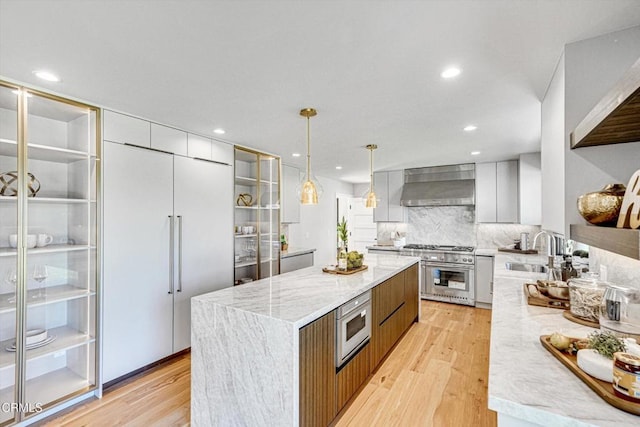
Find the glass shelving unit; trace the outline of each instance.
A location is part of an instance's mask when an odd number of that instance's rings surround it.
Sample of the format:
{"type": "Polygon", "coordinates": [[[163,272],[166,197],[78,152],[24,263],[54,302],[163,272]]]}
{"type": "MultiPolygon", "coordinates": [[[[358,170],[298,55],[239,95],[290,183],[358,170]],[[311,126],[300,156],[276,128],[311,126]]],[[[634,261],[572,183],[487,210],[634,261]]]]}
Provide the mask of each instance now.
{"type": "Polygon", "coordinates": [[[99,153],[99,109],[0,81],[0,175],[15,171],[18,178],[5,188],[0,198],[0,271],[2,278],[0,285],[0,401],[17,403],[20,410],[0,413],[0,426],[10,425],[27,419],[58,404],[96,389],[98,383],[97,354],[99,263],[99,196],[98,189],[100,162],[99,153]],[[39,189],[34,196],[28,189],[29,185],[39,189]],[[33,181],[28,174],[33,175],[38,182],[33,181]]]}
{"type": "Polygon", "coordinates": [[[280,158],[240,147],[235,148],[235,195],[236,199],[235,212],[235,281],[236,285],[279,274],[280,258],[280,245],[279,241],[280,223],[280,158]]]}

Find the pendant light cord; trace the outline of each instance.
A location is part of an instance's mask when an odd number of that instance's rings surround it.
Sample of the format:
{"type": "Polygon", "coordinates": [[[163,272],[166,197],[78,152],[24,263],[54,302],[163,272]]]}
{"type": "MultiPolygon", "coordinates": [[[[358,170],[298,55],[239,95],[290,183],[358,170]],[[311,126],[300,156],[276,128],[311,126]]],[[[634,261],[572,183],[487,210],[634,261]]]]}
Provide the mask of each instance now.
{"type": "Polygon", "coordinates": [[[311,117],[307,116],[307,165],[307,181],[310,181],[310,130],[310,118],[311,117]]]}
{"type": "Polygon", "coordinates": [[[370,193],[373,192],[373,149],[372,147],[370,150],[370,193]]]}

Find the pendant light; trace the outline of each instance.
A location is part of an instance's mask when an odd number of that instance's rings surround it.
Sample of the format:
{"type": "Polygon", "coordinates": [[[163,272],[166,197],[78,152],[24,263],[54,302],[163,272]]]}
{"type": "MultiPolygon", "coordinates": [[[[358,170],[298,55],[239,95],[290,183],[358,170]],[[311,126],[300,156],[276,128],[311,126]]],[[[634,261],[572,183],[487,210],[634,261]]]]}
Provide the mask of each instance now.
{"type": "Polygon", "coordinates": [[[307,160],[306,175],[299,189],[299,195],[301,204],[306,205],[314,205],[318,204],[318,200],[322,193],[322,188],[317,179],[311,172],[310,161],[311,156],[310,151],[310,118],[317,115],[317,111],[312,108],[305,108],[300,111],[300,115],[307,118],[307,160]]]}
{"type": "Polygon", "coordinates": [[[365,207],[370,208],[377,208],[377,199],[376,195],[374,191],[373,172],[373,150],[378,149],[377,145],[373,144],[370,144],[365,147],[370,151],[370,187],[368,192],[363,196],[365,207]]]}

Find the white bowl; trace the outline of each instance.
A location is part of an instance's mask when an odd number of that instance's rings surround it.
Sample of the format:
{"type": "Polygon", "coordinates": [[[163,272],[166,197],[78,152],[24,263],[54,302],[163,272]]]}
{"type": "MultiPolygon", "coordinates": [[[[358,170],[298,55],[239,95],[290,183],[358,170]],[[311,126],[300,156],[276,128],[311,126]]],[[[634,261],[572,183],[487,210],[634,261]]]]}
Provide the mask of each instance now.
{"type": "Polygon", "coordinates": [[[26,333],[26,344],[27,346],[35,344],[40,342],[46,340],[48,335],[46,330],[42,329],[35,329],[33,330],[28,330],[26,333]]]}

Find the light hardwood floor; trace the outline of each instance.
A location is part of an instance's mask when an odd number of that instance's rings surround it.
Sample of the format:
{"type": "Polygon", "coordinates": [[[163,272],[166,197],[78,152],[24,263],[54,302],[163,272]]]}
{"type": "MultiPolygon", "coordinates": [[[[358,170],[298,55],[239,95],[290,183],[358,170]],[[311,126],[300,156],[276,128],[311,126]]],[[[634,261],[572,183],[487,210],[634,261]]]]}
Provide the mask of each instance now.
{"type": "MultiPolygon", "coordinates": [[[[419,323],[413,325],[347,408],[343,410],[335,426],[440,426],[447,427],[470,426],[496,426],[496,413],[487,409],[487,392],[491,311],[429,301],[421,301],[422,316],[419,323]]],[[[184,355],[139,376],[130,379],[105,393],[102,399],[81,404],[42,424],[49,426],[181,426],[189,424],[190,386],[190,355],[184,355]]]]}

